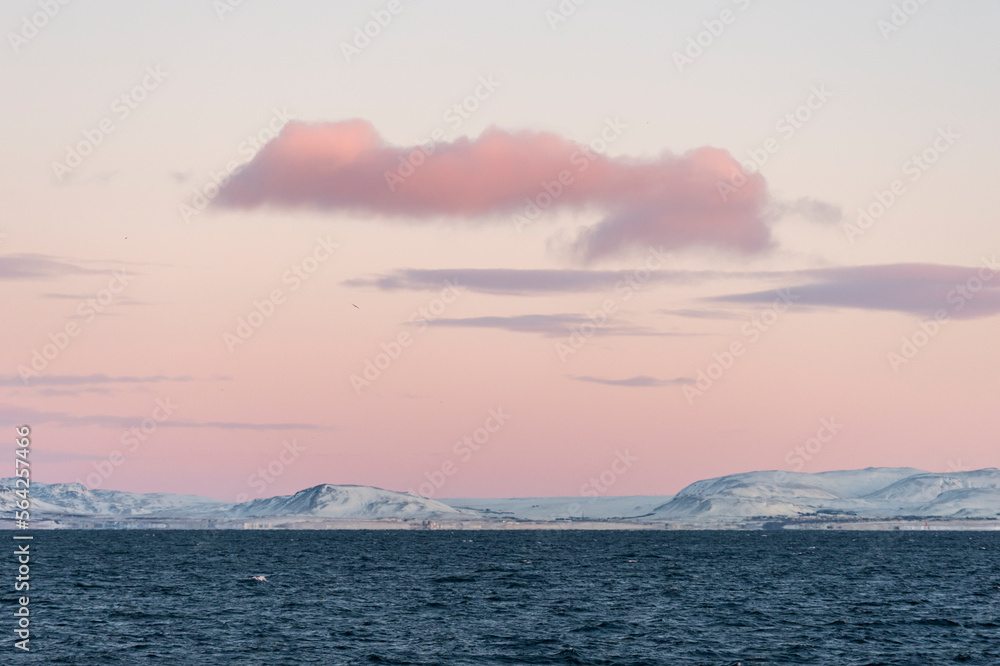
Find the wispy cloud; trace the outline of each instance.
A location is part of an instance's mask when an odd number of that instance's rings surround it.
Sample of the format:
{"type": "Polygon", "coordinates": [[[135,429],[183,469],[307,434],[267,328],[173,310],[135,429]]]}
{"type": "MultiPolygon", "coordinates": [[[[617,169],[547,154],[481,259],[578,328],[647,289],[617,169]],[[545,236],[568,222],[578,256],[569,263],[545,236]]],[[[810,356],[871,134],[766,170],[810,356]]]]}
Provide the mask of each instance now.
{"type": "Polygon", "coordinates": [[[794,201],[776,202],[772,204],[774,213],[778,218],[787,215],[799,215],[807,220],[821,224],[835,224],[842,219],[842,210],[838,206],[813,198],[805,197],[794,201]]]}
{"type": "MultiPolygon", "coordinates": [[[[86,375],[41,375],[31,379],[32,386],[73,386],[103,384],[122,384],[177,382],[188,382],[195,381],[194,377],[186,375],[182,376],[153,375],[143,376],[111,376],[101,373],[94,373],[86,375]]],[[[23,387],[24,383],[20,377],[15,375],[0,375],[0,387],[9,386],[23,387]]]]}
{"type": "MultiPolygon", "coordinates": [[[[463,288],[473,292],[507,295],[519,295],[611,291],[618,285],[627,285],[630,279],[635,280],[635,271],[563,269],[486,269],[467,268],[463,269],[401,269],[388,273],[345,281],[343,285],[351,287],[371,287],[386,291],[401,290],[440,290],[446,279],[463,288]]],[[[762,274],[715,271],[685,271],[657,270],[644,275],[646,283],[692,283],[712,279],[751,277],[762,274]]]]}
{"type": "MultiPolygon", "coordinates": [[[[81,301],[89,298],[93,298],[94,294],[84,294],[46,293],[41,295],[42,298],[58,300],[68,300],[81,301]]],[[[118,296],[115,301],[116,306],[150,305],[150,303],[123,296],[118,296]]]]}
{"type": "Polygon", "coordinates": [[[689,318],[730,320],[742,318],[740,314],[725,310],[689,309],[660,309],[658,313],[674,316],[689,318]]]}
{"type": "Polygon", "coordinates": [[[73,397],[84,394],[109,395],[113,395],[115,391],[107,388],[95,386],[89,387],[80,387],[64,389],[62,388],[44,388],[36,391],[37,395],[44,397],[73,397]]]}
{"type": "Polygon", "coordinates": [[[54,451],[41,448],[31,450],[31,456],[33,461],[41,463],[58,463],[82,461],[98,461],[103,459],[107,459],[107,455],[77,453],[62,451],[54,451]]]}
{"type": "MultiPolygon", "coordinates": [[[[63,412],[44,411],[11,405],[0,405],[0,425],[13,425],[49,423],[61,426],[96,426],[108,428],[124,428],[135,427],[144,420],[146,416],[126,416],[102,414],[86,415],[74,415],[63,412]]],[[[199,428],[233,430],[322,430],[330,427],[316,424],[288,422],[267,423],[218,421],[198,421],[180,420],[171,418],[157,423],[160,428],[199,428]]]]}
{"type": "MultiPolygon", "coordinates": [[[[645,278],[648,284],[692,285],[721,280],[752,280],[774,284],[777,288],[702,298],[703,303],[752,304],[774,302],[778,288],[792,291],[797,298],[796,305],[804,307],[842,307],[905,312],[926,315],[943,308],[958,318],[984,317],[1000,313],[1000,264],[991,257],[977,267],[931,264],[896,264],[818,268],[778,271],[689,271],[667,270],[654,271],[645,278]]],[[[343,284],[353,287],[371,287],[383,290],[436,290],[448,279],[473,292],[501,295],[523,295],[612,291],[619,285],[627,285],[633,271],[562,269],[467,269],[402,269],[383,274],[350,280],[343,284]]],[[[719,308],[659,309],[663,315],[707,319],[734,319],[742,316],[719,308]]],[[[481,325],[500,323],[488,318],[481,325]]],[[[572,317],[576,315],[544,315],[548,317],[572,317]]],[[[530,325],[535,321],[527,318],[523,324],[530,325]]],[[[480,320],[469,320],[470,327],[480,320]]]]}
{"type": "Polygon", "coordinates": [[[594,383],[611,386],[630,387],[659,387],[689,385],[695,383],[694,379],[682,377],[667,379],[659,379],[654,377],[642,375],[632,377],[623,379],[612,379],[589,376],[570,376],[572,380],[594,383]]]}
{"type": "MultiPolygon", "coordinates": [[[[507,316],[485,316],[479,317],[429,320],[425,323],[430,326],[460,328],[490,328],[523,333],[533,333],[548,336],[560,336],[569,335],[574,327],[593,323],[591,319],[582,314],[538,314],[507,316]]],[[[666,332],[625,322],[597,326],[594,334],[605,336],[665,336],[688,335],[678,333],[666,332]]]]}
{"type": "MultiPolygon", "coordinates": [[[[839,307],[900,312],[929,316],[940,310],[955,318],[972,318],[992,316],[1000,313],[1000,263],[986,259],[981,267],[968,267],[928,264],[902,264],[814,269],[799,271],[799,276],[813,278],[812,282],[790,285],[783,288],[793,294],[797,305],[835,308],[839,307]]],[[[735,303],[766,303],[775,301],[778,293],[773,290],[710,297],[708,301],[735,303]]]]}
{"type": "Polygon", "coordinates": [[[0,256],[0,280],[15,280],[55,278],[73,275],[104,273],[104,271],[86,268],[67,261],[38,254],[15,254],[13,255],[0,256]]]}

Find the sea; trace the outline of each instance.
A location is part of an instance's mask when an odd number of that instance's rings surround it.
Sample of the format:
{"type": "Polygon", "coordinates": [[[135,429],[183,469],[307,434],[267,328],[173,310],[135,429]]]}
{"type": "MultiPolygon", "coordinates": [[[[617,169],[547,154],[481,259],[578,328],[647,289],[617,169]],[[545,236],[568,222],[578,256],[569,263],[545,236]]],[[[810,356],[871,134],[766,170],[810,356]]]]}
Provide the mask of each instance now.
{"type": "Polygon", "coordinates": [[[715,666],[1000,664],[1000,532],[917,531],[585,531],[563,530],[470,531],[340,530],[318,531],[122,531],[34,531],[30,549],[30,652],[15,648],[18,599],[13,532],[0,533],[9,545],[0,563],[4,611],[0,616],[0,664],[239,664],[395,664],[404,665],[465,664],[711,665],[715,666]]]}

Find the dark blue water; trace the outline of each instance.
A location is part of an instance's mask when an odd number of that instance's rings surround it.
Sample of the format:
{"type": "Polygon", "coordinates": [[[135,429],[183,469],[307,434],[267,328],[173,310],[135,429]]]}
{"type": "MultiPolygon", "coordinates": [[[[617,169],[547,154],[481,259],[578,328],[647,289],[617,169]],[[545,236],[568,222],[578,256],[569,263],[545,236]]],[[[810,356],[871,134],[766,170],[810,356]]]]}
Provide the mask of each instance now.
{"type": "Polygon", "coordinates": [[[32,653],[13,649],[14,557],[3,557],[2,664],[625,664],[769,665],[774,664],[1000,664],[1000,533],[920,532],[606,532],[582,531],[452,532],[380,531],[71,531],[35,533],[31,587],[32,653]],[[257,584],[246,579],[260,573],[271,581],[257,584]]]}

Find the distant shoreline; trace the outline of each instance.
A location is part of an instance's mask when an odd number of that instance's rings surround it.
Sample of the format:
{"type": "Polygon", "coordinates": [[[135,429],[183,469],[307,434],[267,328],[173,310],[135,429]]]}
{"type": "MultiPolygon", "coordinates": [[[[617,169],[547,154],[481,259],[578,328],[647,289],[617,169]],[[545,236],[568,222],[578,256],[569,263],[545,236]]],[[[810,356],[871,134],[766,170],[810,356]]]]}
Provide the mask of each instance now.
{"type": "MultiPolygon", "coordinates": [[[[324,531],[339,530],[456,531],[757,531],[767,532],[842,531],[914,532],[919,531],[1000,531],[1000,521],[994,519],[962,520],[883,520],[827,521],[755,519],[738,522],[668,523],[637,522],[624,520],[487,521],[463,520],[432,522],[395,520],[339,520],[289,519],[242,521],[193,520],[188,518],[109,517],[104,520],[93,518],[78,521],[61,518],[57,521],[38,520],[32,525],[33,529],[51,531],[64,530],[85,531],[152,530],[324,531]]],[[[2,521],[0,531],[14,531],[14,522],[2,521]]]]}

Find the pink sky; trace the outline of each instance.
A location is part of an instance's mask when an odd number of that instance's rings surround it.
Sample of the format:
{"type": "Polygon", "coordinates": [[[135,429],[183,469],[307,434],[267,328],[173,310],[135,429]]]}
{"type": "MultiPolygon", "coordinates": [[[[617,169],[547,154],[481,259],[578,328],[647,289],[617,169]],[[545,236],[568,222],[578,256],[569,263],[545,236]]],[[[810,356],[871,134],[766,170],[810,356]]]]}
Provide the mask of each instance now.
{"type": "MultiPolygon", "coordinates": [[[[1000,250],[992,177],[999,136],[995,118],[997,43],[975,27],[989,24],[996,8],[960,15],[928,3],[905,29],[887,39],[876,29],[881,12],[859,1],[821,9],[805,23],[800,5],[753,6],[703,55],[679,72],[672,57],[708,16],[696,8],[590,5],[553,30],[536,4],[517,1],[503,7],[450,7],[447,16],[409,4],[385,33],[348,62],[339,48],[366,12],[311,3],[285,10],[248,4],[223,19],[186,7],[143,14],[124,2],[101,8],[71,7],[22,47],[4,55],[11,121],[0,129],[5,217],[0,222],[0,289],[6,318],[0,348],[0,422],[33,427],[34,479],[122,490],[198,493],[226,500],[290,493],[318,483],[358,483],[443,497],[575,496],[623,455],[634,461],[603,493],[669,495],[697,479],[756,469],[819,470],[905,465],[935,471],[998,466],[996,421],[1000,250]],[[831,421],[837,432],[820,443],[816,434],[831,421]]],[[[9,30],[35,8],[29,3],[14,8],[9,30]]]]}

